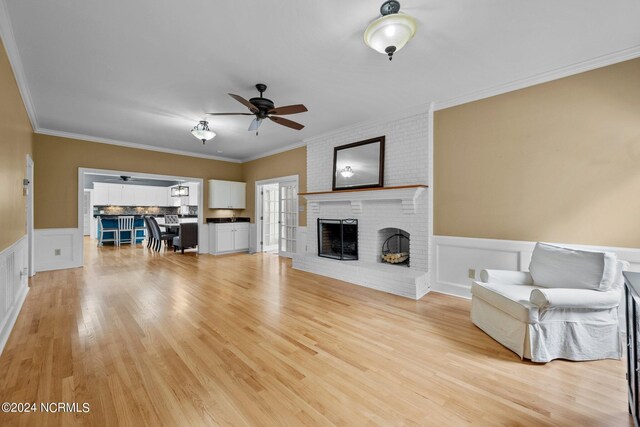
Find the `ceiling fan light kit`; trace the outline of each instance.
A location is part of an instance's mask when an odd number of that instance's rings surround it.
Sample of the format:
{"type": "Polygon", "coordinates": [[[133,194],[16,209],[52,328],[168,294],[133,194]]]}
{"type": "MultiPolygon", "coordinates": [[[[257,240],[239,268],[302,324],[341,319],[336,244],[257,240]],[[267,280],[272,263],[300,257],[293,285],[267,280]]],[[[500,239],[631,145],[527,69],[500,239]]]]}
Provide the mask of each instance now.
{"type": "Polygon", "coordinates": [[[255,116],[248,129],[250,131],[256,131],[256,135],[258,135],[257,131],[264,119],[268,119],[280,125],[297,130],[303,129],[305,125],[277,116],[284,115],[296,114],[308,111],[304,105],[300,104],[278,107],[277,108],[272,100],[263,97],[263,93],[266,91],[267,87],[264,83],[259,83],[255,86],[261,96],[251,98],[247,100],[241,96],[229,93],[231,97],[242,104],[249,109],[250,113],[207,113],[207,115],[221,116],[228,115],[253,115],[255,116]]]}
{"type": "Polygon", "coordinates": [[[394,0],[390,0],[383,3],[380,10],[382,16],[370,23],[364,34],[364,40],[367,45],[378,52],[388,55],[389,60],[391,61],[395,53],[403,48],[406,44],[415,34],[417,28],[417,24],[415,19],[409,15],[399,12],[400,8],[400,3],[394,0]]]}
{"type": "Polygon", "coordinates": [[[207,121],[201,121],[190,131],[194,136],[199,139],[205,144],[206,141],[212,139],[217,135],[212,131],[210,130],[207,121]]]}

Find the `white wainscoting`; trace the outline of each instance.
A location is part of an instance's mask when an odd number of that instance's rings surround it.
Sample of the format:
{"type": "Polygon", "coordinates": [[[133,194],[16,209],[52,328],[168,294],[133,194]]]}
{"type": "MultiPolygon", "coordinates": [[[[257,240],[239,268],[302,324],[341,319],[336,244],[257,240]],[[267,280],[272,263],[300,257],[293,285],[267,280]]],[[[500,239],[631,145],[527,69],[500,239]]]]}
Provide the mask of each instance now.
{"type": "Polygon", "coordinates": [[[11,246],[0,252],[0,353],[2,352],[11,332],[29,289],[28,284],[28,253],[27,236],[25,235],[11,246]]]}
{"type": "Polygon", "coordinates": [[[56,228],[52,229],[35,229],[35,267],[37,272],[64,269],[71,268],[82,267],[83,263],[82,255],[83,235],[83,230],[80,228],[56,228]],[[56,250],[60,253],[56,256],[56,250]]]}
{"type": "MultiPolygon", "coordinates": [[[[434,236],[433,243],[435,250],[433,267],[434,271],[431,290],[438,292],[467,298],[471,297],[470,290],[473,279],[469,277],[469,269],[474,269],[477,279],[482,269],[501,269],[527,271],[535,242],[441,236],[434,236]]],[[[619,259],[628,261],[631,265],[630,271],[640,271],[640,249],[580,245],[557,243],[555,244],[588,250],[604,250],[616,253],[619,259]]]]}

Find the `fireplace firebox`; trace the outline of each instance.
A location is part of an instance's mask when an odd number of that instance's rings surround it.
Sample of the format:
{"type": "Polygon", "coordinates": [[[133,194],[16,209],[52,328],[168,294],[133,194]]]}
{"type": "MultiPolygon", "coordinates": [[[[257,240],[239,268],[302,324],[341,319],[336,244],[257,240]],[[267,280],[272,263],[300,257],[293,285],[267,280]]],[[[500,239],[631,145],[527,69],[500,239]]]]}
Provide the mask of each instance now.
{"type": "Polygon", "coordinates": [[[318,218],[317,222],[318,244],[318,256],[323,257],[341,260],[358,260],[358,219],[326,219],[318,218]]]}

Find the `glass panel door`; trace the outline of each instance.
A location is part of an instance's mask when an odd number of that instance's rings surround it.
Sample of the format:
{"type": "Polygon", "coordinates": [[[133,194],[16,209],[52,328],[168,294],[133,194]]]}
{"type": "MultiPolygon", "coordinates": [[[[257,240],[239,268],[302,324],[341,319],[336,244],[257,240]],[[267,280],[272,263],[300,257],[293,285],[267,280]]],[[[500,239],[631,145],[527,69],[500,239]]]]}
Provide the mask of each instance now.
{"type": "Polygon", "coordinates": [[[296,252],[296,240],[298,207],[297,184],[294,180],[290,182],[284,182],[280,183],[280,227],[279,252],[281,256],[292,257],[296,252]]]}
{"type": "Polygon", "coordinates": [[[267,252],[278,251],[278,235],[279,213],[279,188],[277,183],[272,185],[266,185],[262,187],[262,201],[263,205],[262,210],[262,251],[267,252]]]}

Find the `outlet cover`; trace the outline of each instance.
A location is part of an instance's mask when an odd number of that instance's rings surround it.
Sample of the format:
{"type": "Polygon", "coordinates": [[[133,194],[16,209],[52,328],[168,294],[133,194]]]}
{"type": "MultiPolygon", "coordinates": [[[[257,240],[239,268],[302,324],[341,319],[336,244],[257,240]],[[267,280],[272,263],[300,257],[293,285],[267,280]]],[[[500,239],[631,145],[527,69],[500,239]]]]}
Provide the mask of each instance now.
{"type": "Polygon", "coordinates": [[[54,251],[54,255],[56,256],[60,256],[61,254],[61,249],[55,249],[54,251]]]}
{"type": "Polygon", "coordinates": [[[475,279],[476,277],[475,269],[468,269],[468,277],[471,279],[475,279]]]}

